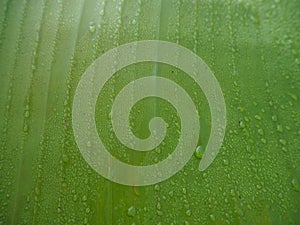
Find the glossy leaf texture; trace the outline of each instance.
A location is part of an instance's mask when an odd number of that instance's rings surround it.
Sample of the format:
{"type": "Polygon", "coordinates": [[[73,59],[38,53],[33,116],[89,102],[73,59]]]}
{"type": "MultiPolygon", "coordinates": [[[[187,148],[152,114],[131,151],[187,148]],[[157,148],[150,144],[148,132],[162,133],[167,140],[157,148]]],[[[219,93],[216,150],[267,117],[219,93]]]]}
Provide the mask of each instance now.
{"type": "Polygon", "coordinates": [[[300,28],[300,2],[296,0],[157,0],[113,0],[38,0],[0,0],[0,224],[188,224],[300,224],[300,28]],[[72,127],[72,103],[75,90],[82,74],[94,60],[112,48],[127,43],[140,40],[163,40],[179,44],[189,49],[202,58],[211,69],[218,80],[224,94],[227,110],[227,124],[225,138],[219,154],[211,166],[202,173],[197,169],[210,131],[210,112],[204,95],[192,81],[187,79],[183,72],[170,66],[157,63],[144,63],[133,65],[119,72],[109,81],[96,106],[96,120],[99,133],[110,148],[111,153],[125,162],[144,165],[157,162],[170,154],[179,137],[180,120],[173,107],[166,102],[151,97],[133,107],[131,120],[133,133],[143,138],[148,136],[147,123],[154,115],[161,115],[170,125],[170,130],[163,146],[145,154],[135,152],[121,145],[112,133],[109,114],[113,99],[123,86],[131,80],[149,74],[171,78],[183,86],[191,96],[198,108],[201,128],[199,146],[186,166],[174,176],[158,184],[144,187],[131,187],[114,183],[100,176],[85,162],[75,142],[72,127]]]}

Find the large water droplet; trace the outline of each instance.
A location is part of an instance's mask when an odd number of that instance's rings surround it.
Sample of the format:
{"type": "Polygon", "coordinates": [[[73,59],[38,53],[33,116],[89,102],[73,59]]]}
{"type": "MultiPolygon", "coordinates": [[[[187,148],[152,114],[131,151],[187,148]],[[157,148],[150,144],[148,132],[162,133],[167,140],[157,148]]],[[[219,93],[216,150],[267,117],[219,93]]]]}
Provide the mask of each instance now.
{"type": "Polygon", "coordinates": [[[200,146],[198,146],[195,151],[194,155],[199,159],[201,159],[203,155],[204,151],[202,147],[200,146]]]}

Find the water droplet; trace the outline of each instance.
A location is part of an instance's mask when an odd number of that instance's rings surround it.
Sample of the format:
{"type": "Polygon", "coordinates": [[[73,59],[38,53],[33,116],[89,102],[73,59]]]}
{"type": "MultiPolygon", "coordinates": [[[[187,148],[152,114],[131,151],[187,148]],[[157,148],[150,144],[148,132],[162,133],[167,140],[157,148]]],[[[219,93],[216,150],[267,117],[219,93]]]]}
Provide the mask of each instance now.
{"type": "Polygon", "coordinates": [[[257,115],[255,115],[255,119],[260,120],[262,119],[261,116],[257,115]]]}
{"type": "Polygon", "coordinates": [[[25,124],[23,128],[23,130],[25,133],[28,132],[29,129],[28,124],[25,124]]]}
{"type": "Polygon", "coordinates": [[[132,206],[128,208],[127,213],[128,216],[133,217],[136,215],[136,210],[134,206],[132,206]]]}
{"type": "Polygon", "coordinates": [[[279,132],[283,132],[283,128],[281,124],[278,124],[277,127],[277,131],[279,132]]]}
{"type": "Polygon", "coordinates": [[[87,196],[85,194],[83,197],[82,195],[82,200],[83,202],[87,201],[87,196]]]}
{"type": "Polygon", "coordinates": [[[85,223],[83,224],[88,224],[88,219],[89,218],[85,217],[83,222],[85,223]]]}
{"type": "Polygon", "coordinates": [[[36,195],[40,195],[40,190],[37,186],[35,189],[35,193],[36,195]]]}
{"type": "Polygon", "coordinates": [[[25,115],[24,113],[25,118],[28,118],[30,115],[29,111],[25,111],[25,115]]]}
{"type": "Polygon", "coordinates": [[[186,214],[187,216],[191,216],[192,213],[190,209],[189,208],[186,212],[186,214]]]}
{"type": "Polygon", "coordinates": [[[229,165],[229,161],[226,159],[224,159],[223,162],[224,165],[227,166],[229,165]]]}
{"type": "Polygon", "coordinates": [[[256,156],[254,154],[250,156],[250,158],[253,162],[254,161],[256,160],[256,156]]]}
{"type": "Polygon", "coordinates": [[[243,128],[241,129],[245,128],[245,123],[243,121],[239,121],[239,124],[240,128],[243,128]]]}
{"type": "Polygon", "coordinates": [[[280,139],[279,141],[282,145],[286,145],[287,143],[287,141],[283,139],[280,139]]]}
{"type": "Polygon", "coordinates": [[[272,121],[276,122],[277,120],[277,116],[275,115],[272,116],[272,121]]]}
{"type": "Polygon", "coordinates": [[[212,222],[216,222],[214,221],[216,220],[214,215],[212,214],[210,214],[209,217],[212,222]]]}
{"type": "Polygon", "coordinates": [[[89,140],[87,143],[87,147],[91,147],[91,142],[89,140]]]}
{"type": "Polygon", "coordinates": [[[159,185],[157,183],[154,187],[155,192],[156,191],[159,191],[160,189],[159,185]]]}
{"type": "Polygon", "coordinates": [[[274,105],[273,101],[269,101],[269,105],[272,107],[274,105]]]}
{"type": "Polygon", "coordinates": [[[158,202],[156,207],[159,211],[161,209],[161,205],[160,202],[158,202]]]}
{"type": "Polygon", "coordinates": [[[76,202],[78,198],[76,194],[73,196],[73,201],[76,202]]]}
{"type": "Polygon", "coordinates": [[[203,155],[204,151],[202,147],[200,146],[199,145],[196,149],[194,154],[196,158],[201,159],[203,155]]]}
{"type": "Polygon", "coordinates": [[[92,21],[89,26],[89,31],[92,33],[94,33],[96,29],[96,27],[94,23],[92,21]]]}
{"type": "Polygon", "coordinates": [[[57,209],[58,214],[59,213],[63,212],[62,211],[62,210],[59,206],[57,209]]]}
{"type": "Polygon", "coordinates": [[[264,132],[262,128],[261,128],[259,129],[258,130],[258,134],[262,136],[264,135],[264,132]]]}

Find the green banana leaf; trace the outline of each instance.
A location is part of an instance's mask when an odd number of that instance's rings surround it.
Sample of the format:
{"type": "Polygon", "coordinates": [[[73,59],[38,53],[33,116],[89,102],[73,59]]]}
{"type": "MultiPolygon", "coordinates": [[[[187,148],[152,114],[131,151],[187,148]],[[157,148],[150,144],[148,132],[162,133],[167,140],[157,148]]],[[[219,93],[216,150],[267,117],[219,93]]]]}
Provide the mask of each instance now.
{"type": "Polygon", "coordinates": [[[165,224],[283,224],[300,224],[300,4],[299,0],[106,0],[0,0],[0,224],[134,224],[138,225],[165,224]],[[98,99],[96,106],[96,124],[99,135],[113,156],[124,162],[136,165],[150,165],[164,159],[173,152],[180,136],[180,119],[174,107],[164,100],[151,97],[139,102],[133,107],[130,119],[132,130],[137,137],[144,138],[149,136],[148,123],[155,116],[160,116],[170,125],[163,145],[146,153],[133,151],[118,140],[111,128],[110,112],[113,102],[119,91],[131,81],[144,76],[154,75],[172,79],[187,91],[197,106],[201,128],[197,150],[183,169],[168,179],[154,185],[142,186],[127,186],[110,181],[94,171],[82,156],[75,140],[72,125],[72,107],[75,90],[82,75],[96,59],[112,48],[131,42],[141,40],[161,40],[179,44],[201,57],[217,78],[225,98],[227,114],[226,131],[222,146],[215,160],[205,171],[198,171],[201,155],[209,139],[211,120],[209,105],[202,90],[182,71],[169,65],[155,62],[146,62],[131,65],[119,71],[106,84],[98,99]]]}

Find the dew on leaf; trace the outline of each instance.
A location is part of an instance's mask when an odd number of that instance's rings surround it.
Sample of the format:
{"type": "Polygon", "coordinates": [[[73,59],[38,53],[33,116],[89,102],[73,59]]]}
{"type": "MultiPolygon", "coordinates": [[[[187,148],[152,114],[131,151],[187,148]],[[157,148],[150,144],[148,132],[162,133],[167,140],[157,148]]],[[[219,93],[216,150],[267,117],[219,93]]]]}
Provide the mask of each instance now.
{"type": "Polygon", "coordinates": [[[161,209],[161,205],[159,201],[156,206],[156,207],[159,211],[161,209]]]}
{"type": "Polygon", "coordinates": [[[216,218],[215,218],[214,214],[210,214],[209,217],[212,222],[215,222],[216,218]]]}
{"type": "Polygon", "coordinates": [[[136,214],[136,210],[134,206],[130,206],[132,207],[129,207],[127,211],[127,215],[130,217],[134,217],[136,214]]]}
{"type": "Polygon", "coordinates": [[[197,147],[194,154],[196,158],[201,159],[203,155],[204,151],[205,150],[201,147],[203,146],[197,146],[197,147]]]}
{"type": "Polygon", "coordinates": [[[186,214],[187,216],[191,216],[192,213],[190,209],[189,208],[186,212],[186,214]]]}
{"type": "Polygon", "coordinates": [[[278,124],[277,127],[277,129],[275,129],[279,132],[283,132],[283,128],[281,124],[278,124]]]}
{"type": "Polygon", "coordinates": [[[257,115],[255,115],[255,119],[260,120],[262,119],[261,116],[257,115]]]}
{"type": "Polygon", "coordinates": [[[264,135],[264,132],[262,128],[261,128],[259,129],[258,130],[258,134],[262,136],[264,135]]]}
{"type": "Polygon", "coordinates": [[[85,202],[87,201],[87,196],[85,195],[82,196],[82,201],[85,202]]]}
{"type": "Polygon", "coordinates": [[[91,22],[89,26],[89,31],[92,33],[94,33],[96,29],[95,23],[91,22]]]}
{"type": "Polygon", "coordinates": [[[272,116],[272,121],[276,122],[277,120],[277,116],[275,115],[272,116]]]}
{"type": "Polygon", "coordinates": [[[279,141],[282,145],[286,145],[287,143],[288,142],[284,139],[280,139],[279,141]]]}

